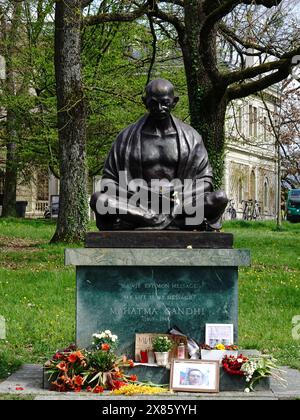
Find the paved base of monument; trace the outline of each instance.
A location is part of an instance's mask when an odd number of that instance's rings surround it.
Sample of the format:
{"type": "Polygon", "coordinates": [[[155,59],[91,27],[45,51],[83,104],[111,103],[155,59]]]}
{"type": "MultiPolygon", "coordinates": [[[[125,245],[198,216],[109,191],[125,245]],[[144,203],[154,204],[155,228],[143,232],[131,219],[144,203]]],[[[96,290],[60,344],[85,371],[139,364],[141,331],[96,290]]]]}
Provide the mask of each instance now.
{"type": "Polygon", "coordinates": [[[23,365],[21,369],[16,372],[4,381],[0,383],[0,396],[4,399],[15,399],[17,395],[21,398],[28,398],[38,400],[106,400],[110,401],[119,400],[161,400],[170,401],[193,400],[270,400],[300,399],[300,372],[297,370],[283,367],[284,372],[283,376],[286,380],[286,387],[271,379],[270,384],[270,390],[257,390],[251,393],[247,393],[234,391],[221,392],[217,394],[180,393],[176,393],[157,395],[147,395],[127,397],[123,396],[110,396],[108,392],[101,394],[92,394],[84,392],[80,393],[59,393],[43,389],[43,365],[23,365]]]}

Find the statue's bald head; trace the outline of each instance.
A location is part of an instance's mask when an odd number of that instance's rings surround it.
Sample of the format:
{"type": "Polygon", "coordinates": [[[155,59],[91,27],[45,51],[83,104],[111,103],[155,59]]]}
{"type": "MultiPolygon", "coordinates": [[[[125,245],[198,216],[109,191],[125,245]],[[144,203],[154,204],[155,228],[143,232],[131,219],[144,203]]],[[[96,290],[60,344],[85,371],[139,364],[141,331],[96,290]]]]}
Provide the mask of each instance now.
{"type": "Polygon", "coordinates": [[[145,89],[146,96],[153,95],[167,95],[175,97],[174,96],[174,88],[173,84],[169,81],[165,79],[155,79],[148,84],[145,89]]]}
{"type": "Polygon", "coordinates": [[[143,97],[143,101],[147,109],[152,117],[159,120],[167,118],[172,110],[178,102],[179,98],[174,95],[174,88],[173,84],[169,81],[164,79],[155,79],[148,84],[145,89],[145,96],[143,97]]]}

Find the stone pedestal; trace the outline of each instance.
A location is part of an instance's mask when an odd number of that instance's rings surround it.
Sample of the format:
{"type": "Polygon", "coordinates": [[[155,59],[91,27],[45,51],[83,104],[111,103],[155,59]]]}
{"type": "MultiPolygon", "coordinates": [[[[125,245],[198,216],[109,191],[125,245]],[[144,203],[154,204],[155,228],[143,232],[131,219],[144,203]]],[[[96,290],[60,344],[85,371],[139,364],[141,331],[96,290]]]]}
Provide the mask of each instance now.
{"type": "Polygon", "coordinates": [[[251,264],[249,250],[225,249],[215,249],[121,248],[86,248],[82,249],[67,249],[65,255],[65,264],[76,266],[77,288],[76,342],[79,347],[90,346],[93,332],[109,329],[119,336],[119,351],[134,358],[135,333],[166,333],[169,328],[176,326],[199,343],[205,340],[205,323],[233,323],[235,332],[235,340],[237,344],[238,308],[238,267],[251,264]]]}

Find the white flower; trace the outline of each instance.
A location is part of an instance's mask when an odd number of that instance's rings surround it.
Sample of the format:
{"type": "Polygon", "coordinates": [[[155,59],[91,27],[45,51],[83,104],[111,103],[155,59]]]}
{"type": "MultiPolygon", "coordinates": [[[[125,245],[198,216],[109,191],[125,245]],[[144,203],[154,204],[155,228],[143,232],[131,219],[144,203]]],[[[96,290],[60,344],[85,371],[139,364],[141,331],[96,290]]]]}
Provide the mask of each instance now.
{"type": "Polygon", "coordinates": [[[238,363],[242,363],[243,361],[243,359],[239,358],[237,360],[238,363]]]}
{"type": "Polygon", "coordinates": [[[246,393],[250,393],[250,389],[249,388],[245,388],[244,392],[246,393]]]}
{"type": "Polygon", "coordinates": [[[105,330],[104,333],[109,336],[111,337],[112,334],[110,330],[105,330]]]}
{"type": "Polygon", "coordinates": [[[114,343],[118,338],[118,336],[116,335],[113,335],[112,334],[111,339],[114,343]]]}

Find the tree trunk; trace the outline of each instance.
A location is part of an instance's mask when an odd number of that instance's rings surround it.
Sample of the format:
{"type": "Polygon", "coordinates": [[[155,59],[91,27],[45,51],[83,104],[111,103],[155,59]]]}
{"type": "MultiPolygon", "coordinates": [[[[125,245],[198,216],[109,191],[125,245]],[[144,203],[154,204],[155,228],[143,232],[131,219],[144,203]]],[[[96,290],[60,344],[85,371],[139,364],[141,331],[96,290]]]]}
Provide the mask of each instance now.
{"type": "Polygon", "coordinates": [[[225,133],[225,120],[227,103],[226,92],[226,85],[223,85],[218,77],[217,64],[216,39],[217,35],[216,30],[212,30],[209,36],[203,36],[201,33],[205,15],[201,8],[198,1],[186,2],[185,9],[185,33],[181,40],[181,45],[183,56],[188,89],[191,124],[202,136],[209,156],[209,160],[213,168],[214,176],[214,189],[220,189],[223,180],[225,133]]]}
{"type": "Polygon", "coordinates": [[[88,218],[87,180],[86,157],[86,109],[82,81],[81,56],[81,24],[82,20],[81,9],[82,0],[65,0],[56,2],[55,21],[55,59],[58,117],[58,124],[60,159],[60,194],[59,213],[56,233],[50,242],[74,242],[83,240],[86,233],[88,218]]]}
{"type": "MultiPolygon", "coordinates": [[[[191,125],[202,135],[208,154],[210,163],[213,169],[214,179],[214,189],[217,190],[221,188],[223,182],[224,168],[225,131],[225,120],[227,103],[225,98],[220,99],[215,96],[210,96],[204,97],[194,95],[197,96],[190,101],[191,125]]],[[[198,88],[204,85],[201,84],[198,88]]]]}
{"type": "Polygon", "coordinates": [[[17,132],[15,128],[16,119],[15,114],[10,109],[7,113],[7,119],[6,123],[7,129],[7,135],[8,139],[6,147],[6,168],[4,184],[3,198],[2,217],[16,217],[16,201],[17,179],[18,168],[17,153],[17,132]]]}
{"type": "MultiPolygon", "coordinates": [[[[16,200],[18,169],[17,146],[18,136],[17,119],[13,108],[14,106],[14,101],[8,101],[13,103],[7,107],[6,126],[5,130],[6,134],[6,165],[4,185],[3,198],[2,217],[16,217],[16,200]]],[[[21,17],[21,4],[14,4],[12,11],[12,21],[10,26],[6,21],[6,18],[2,15],[1,28],[3,32],[2,37],[6,42],[4,49],[3,47],[6,64],[6,76],[4,84],[4,89],[5,93],[10,99],[17,95],[17,90],[16,86],[18,82],[15,72],[14,63],[14,58],[16,54],[16,45],[18,44],[19,28],[21,17]]]]}

